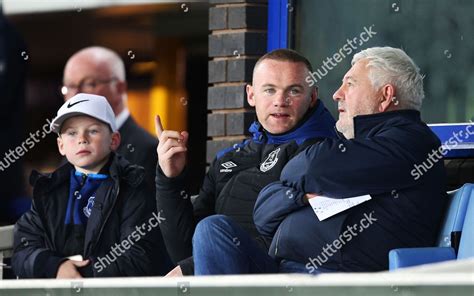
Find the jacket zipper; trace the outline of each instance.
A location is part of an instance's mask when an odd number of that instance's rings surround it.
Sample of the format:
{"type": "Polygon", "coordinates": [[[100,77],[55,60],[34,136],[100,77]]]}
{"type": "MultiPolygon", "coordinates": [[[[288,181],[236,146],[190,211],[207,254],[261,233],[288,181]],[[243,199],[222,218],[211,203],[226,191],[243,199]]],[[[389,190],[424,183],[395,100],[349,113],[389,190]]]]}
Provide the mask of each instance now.
{"type": "Polygon", "coordinates": [[[275,250],[275,254],[274,254],[276,257],[278,250],[278,245],[281,233],[281,228],[279,228],[277,232],[277,236],[275,250]]]}
{"type": "MultiPolygon", "coordinates": [[[[102,233],[104,228],[105,228],[105,225],[109,218],[116,203],[120,190],[120,186],[118,186],[113,203],[105,219],[102,224],[98,235],[96,241],[95,239],[96,244],[97,244],[100,239],[102,233]]],[[[94,249],[96,245],[93,246],[91,246],[90,251],[92,251],[93,247],[94,249]]]]}

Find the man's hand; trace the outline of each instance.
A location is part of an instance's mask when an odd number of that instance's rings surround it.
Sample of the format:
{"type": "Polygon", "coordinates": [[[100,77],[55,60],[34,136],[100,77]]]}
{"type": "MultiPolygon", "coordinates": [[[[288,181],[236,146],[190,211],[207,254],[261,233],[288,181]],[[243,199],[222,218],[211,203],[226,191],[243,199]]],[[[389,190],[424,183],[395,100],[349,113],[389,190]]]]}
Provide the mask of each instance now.
{"type": "Polygon", "coordinates": [[[78,268],[87,266],[89,264],[89,260],[80,261],[68,260],[66,261],[65,261],[59,266],[56,278],[60,279],[69,278],[82,278],[82,276],[77,269],[78,268]]]}
{"type": "Polygon", "coordinates": [[[183,276],[182,271],[180,266],[178,265],[167,274],[166,273],[165,277],[181,277],[183,276]]]}
{"type": "Polygon", "coordinates": [[[303,199],[306,204],[309,204],[309,199],[316,197],[317,197],[317,195],[313,193],[307,193],[304,195],[304,199],[303,199]]]}
{"type": "Polygon", "coordinates": [[[186,131],[178,132],[179,131],[164,130],[161,123],[160,117],[157,115],[155,118],[155,127],[156,135],[159,141],[159,144],[157,150],[160,168],[167,177],[170,178],[178,176],[183,170],[186,164],[187,144],[189,135],[186,131]]]}

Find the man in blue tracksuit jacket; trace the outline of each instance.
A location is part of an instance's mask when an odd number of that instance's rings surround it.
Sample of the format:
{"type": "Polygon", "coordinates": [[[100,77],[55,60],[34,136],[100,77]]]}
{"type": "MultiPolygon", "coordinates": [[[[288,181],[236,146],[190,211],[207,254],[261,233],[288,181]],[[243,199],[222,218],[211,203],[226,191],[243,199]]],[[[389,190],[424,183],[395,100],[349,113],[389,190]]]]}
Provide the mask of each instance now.
{"type": "Polygon", "coordinates": [[[433,245],[441,218],[445,199],[445,174],[443,162],[431,157],[435,151],[440,149],[440,141],[421,120],[419,111],[424,94],[422,78],[416,65],[402,50],[388,47],[366,49],[354,56],[352,67],[344,77],[342,85],[334,95],[340,114],[336,127],[341,134],[339,139],[329,139],[311,146],[292,159],[283,169],[280,181],[270,184],[261,191],[255,207],[254,216],[255,225],[262,235],[273,238],[268,255],[256,253],[239,231],[227,227],[227,234],[242,243],[225,251],[227,256],[243,253],[240,257],[243,263],[225,267],[223,272],[222,266],[196,266],[196,274],[235,273],[249,273],[248,266],[258,265],[260,272],[292,272],[315,273],[337,271],[374,271],[388,269],[388,250],[401,247],[419,247],[433,245]],[[322,195],[337,199],[357,196],[370,194],[371,200],[320,221],[307,201],[322,195]],[[425,166],[422,174],[414,167],[425,166]]]}
{"type": "MultiPolygon", "coordinates": [[[[167,276],[188,275],[194,274],[194,247],[203,243],[205,249],[209,240],[204,235],[197,239],[193,236],[196,225],[201,221],[211,221],[225,219],[231,220],[266,254],[272,240],[261,236],[254,225],[253,210],[259,193],[266,185],[279,180],[282,170],[287,162],[307,147],[328,137],[335,138],[335,120],[317,97],[317,87],[308,85],[305,80],[313,69],[308,60],[295,51],[287,49],[277,49],[262,56],[257,62],[254,68],[252,84],[246,87],[248,104],[255,107],[257,120],[249,128],[252,138],[219,152],[210,166],[198,195],[193,202],[184,195],[187,181],[186,157],[188,133],[184,131],[163,130],[161,123],[157,120],[157,134],[160,143],[158,147],[159,162],[156,175],[157,208],[167,215],[160,227],[170,256],[177,265],[167,276]]],[[[213,252],[207,252],[206,257],[199,256],[198,261],[210,262],[213,252]]]]}

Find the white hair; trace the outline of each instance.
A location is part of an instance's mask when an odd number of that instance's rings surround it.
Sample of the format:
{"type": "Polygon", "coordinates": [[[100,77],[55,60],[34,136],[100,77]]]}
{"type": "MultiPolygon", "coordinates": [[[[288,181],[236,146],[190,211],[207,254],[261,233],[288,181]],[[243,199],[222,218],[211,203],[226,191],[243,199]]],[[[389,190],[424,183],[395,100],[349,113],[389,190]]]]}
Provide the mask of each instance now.
{"type": "Polygon", "coordinates": [[[368,60],[367,67],[369,67],[369,78],[373,87],[377,89],[381,87],[385,84],[391,84],[395,87],[396,97],[402,109],[411,109],[420,110],[422,105],[422,101],[424,97],[423,82],[423,77],[420,73],[418,67],[408,55],[401,49],[389,47],[372,47],[355,54],[352,60],[352,65],[363,59],[368,60]]]}

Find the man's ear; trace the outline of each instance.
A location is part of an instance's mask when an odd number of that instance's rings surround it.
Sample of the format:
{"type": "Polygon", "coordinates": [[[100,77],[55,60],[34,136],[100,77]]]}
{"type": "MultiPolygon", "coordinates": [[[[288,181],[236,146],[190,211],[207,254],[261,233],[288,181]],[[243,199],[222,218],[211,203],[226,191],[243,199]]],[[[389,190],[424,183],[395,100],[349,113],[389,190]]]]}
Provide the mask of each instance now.
{"type": "Polygon", "coordinates": [[[127,92],[127,82],[125,81],[119,81],[121,80],[117,81],[116,86],[118,92],[122,94],[127,92]]]}
{"type": "Polygon", "coordinates": [[[58,149],[61,155],[64,156],[65,156],[66,153],[65,152],[63,140],[61,137],[61,136],[58,135],[57,140],[58,149]]]}
{"type": "Polygon", "coordinates": [[[381,101],[379,107],[379,112],[385,112],[390,106],[394,107],[391,109],[397,109],[397,107],[396,106],[400,103],[396,100],[395,93],[395,89],[393,85],[391,84],[386,84],[381,88],[382,96],[381,101]]]}
{"type": "Polygon", "coordinates": [[[112,133],[111,137],[111,141],[110,148],[112,151],[116,151],[117,150],[119,146],[121,141],[121,137],[119,131],[112,133]]]}
{"type": "Polygon", "coordinates": [[[311,86],[310,103],[310,107],[314,107],[317,101],[318,95],[318,90],[316,86],[312,87],[311,86]]]}
{"type": "Polygon", "coordinates": [[[252,85],[248,84],[247,83],[246,90],[247,96],[247,100],[250,106],[254,107],[255,105],[254,91],[254,87],[252,85]]]}

